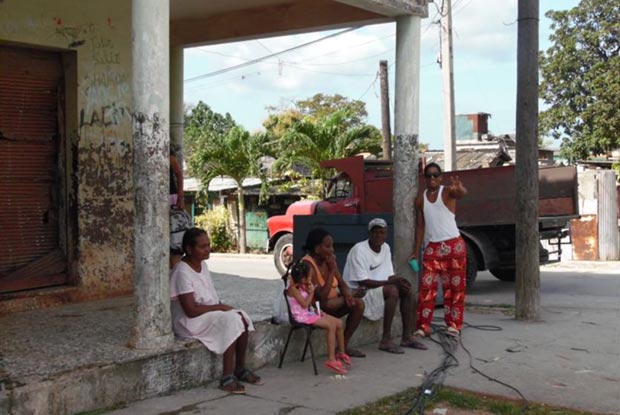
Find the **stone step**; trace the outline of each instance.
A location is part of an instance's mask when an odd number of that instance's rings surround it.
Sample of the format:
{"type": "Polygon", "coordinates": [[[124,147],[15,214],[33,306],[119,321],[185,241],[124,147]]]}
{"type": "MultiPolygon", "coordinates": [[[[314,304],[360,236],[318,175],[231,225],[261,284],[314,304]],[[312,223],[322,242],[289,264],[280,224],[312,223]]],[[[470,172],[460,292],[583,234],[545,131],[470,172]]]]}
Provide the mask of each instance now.
{"type": "MultiPolygon", "coordinates": [[[[198,342],[177,340],[172,346],[161,350],[137,350],[127,347],[132,319],[131,299],[113,299],[16,314],[0,319],[0,326],[4,331],[0,345],[0,414],[19,415],[62,415],[113,407],[120,404],[171,393],[178,390],[193,387],[219,379],[222,369],[221,357],[210,352],[198,342]]],[[[289,331],[290,325],[274,325],[267,321],[254,322],[256,331],[251,334],[247,360],[248,366],[256,370],[267,365],[277,365],[289,331]]],[[[382,323],[363,320],[351,343],[354,347],[379,341],[382,323]]],[[[291,340],[285,362],[301,359],[305,337],[302,330],[297,330],[291,340]]],[[[323,332],[315,330],[313,342],[319,368],[324,360],[326,344],[323,332]]],[[[309,351],[306,359],[309,376],[314,376],[309,351]]],[[[285,376],[286,362],[282,370],[285,376]]]]}

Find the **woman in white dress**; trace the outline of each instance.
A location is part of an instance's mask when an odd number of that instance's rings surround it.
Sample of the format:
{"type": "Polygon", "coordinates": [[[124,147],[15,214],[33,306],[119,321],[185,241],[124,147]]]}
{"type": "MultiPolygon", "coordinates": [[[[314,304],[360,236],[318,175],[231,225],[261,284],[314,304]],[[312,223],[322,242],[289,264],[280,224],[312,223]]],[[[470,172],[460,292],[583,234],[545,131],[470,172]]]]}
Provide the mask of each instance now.
{"type": "Polygon", "coordinates": [[[248,332],[255,330],[247,313],[220,302],[214,287],[206,262],[210,255],[210,239],[203,229],[193,228],[185,232],[182,244],[184,255],[182,259],[173,269],[170,284],[171,306],[173,329],[176,335],[182,338],[190,338],[199,340],[211,351],[217,354],[223,354],[223,373],[220,383],[220,388],[228,392],[238,394],[245,393],[245,388],[240,381],[252,384],[261,384],[261,378],[245,366],[245,361],[248,342],[248,332]]]}

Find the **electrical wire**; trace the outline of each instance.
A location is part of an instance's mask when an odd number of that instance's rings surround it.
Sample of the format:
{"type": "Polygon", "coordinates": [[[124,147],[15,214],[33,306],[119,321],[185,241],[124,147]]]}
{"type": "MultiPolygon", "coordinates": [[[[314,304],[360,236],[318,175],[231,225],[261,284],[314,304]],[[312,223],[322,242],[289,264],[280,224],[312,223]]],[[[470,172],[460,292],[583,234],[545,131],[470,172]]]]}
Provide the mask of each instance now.
{"type": "MultiPolygon", "coordinates": [[[[425,405],[435,397],[442,387],[446,377],[448,369],[459,366],[459,361],[456,356],[456,350],[459,343],[469,357],[469,368],[477,374],[488,380],[499,384],[512,390],[517,393],[523,402],[520,413],[524,415],[528,407],[529,403],[519,389],[511,385],[486,374],[473,365],[473,357],[471,353],[465,346],[461,335],[458,340],[453,337],[448,335],[446,328],[435,324],[431,324],[432,332],[430,339],[442,347],[443,351],[443,358],[440,364],[425,377],[414,398],[411,407],[402,415],[425,415],[425,405]],[[435,335],[437,339],[433,338],[435,335]]],[[[502,331],[502,327],[491,325],[474,325],[464,322],[463,329],[475,329],[483,331],[502,331]]]]}
{"type": "Polygon", "coordinates": [[[224,68],[211,72],[189,78],[184,80],[185,83],[188,83],[221,74],[260,62],[272,57],[293,51],[330,38],[335,37],[358,29],[362,26],[358,26],[349,28],[302,44],[277,52],[254,59],[229,67],[224,68]]]}

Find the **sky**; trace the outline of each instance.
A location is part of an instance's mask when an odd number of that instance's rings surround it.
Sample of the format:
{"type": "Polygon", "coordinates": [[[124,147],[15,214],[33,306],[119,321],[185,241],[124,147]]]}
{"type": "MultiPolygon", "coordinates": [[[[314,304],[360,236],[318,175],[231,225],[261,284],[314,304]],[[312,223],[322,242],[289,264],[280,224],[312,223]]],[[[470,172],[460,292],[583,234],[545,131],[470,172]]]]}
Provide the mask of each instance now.
{"type": "MultiPolygon", "coordinates": [[[[288,106],[296,100],[309,98],[317,93],[336,94],[366,102],[369,123],[381,128],[378,68],[380,60],[387,60],[389,65],[390,105],[393,132],[395,23],[367,26],[328,38],[249,65],[253,60],[316,40],[343,30],[325,31],[185,49],[184,68],[184,102],[190,105],[202,100],[217,112],[228,113],[249,131],[259,130],[268,114],[267,106],[288,106]],[[246,64],[236,69],[230,69],[241,64],[246,64]]],[[[456,114],[490,112],[489,131],[495,134],[513,133],[515,129],[517,25],[517,0],[453,0],[453,29],[455,108],[456,114]]],[[[441,149],[443,145],[443,114],[441,69],[437,63],[440,47],[437,21],[439,17],[435,4],[430,3],[428,18],[422,20],[420,92],[420,142],[429,144],[431,149],[441,149]]],[[[569,9],[578,5],[579,0],[540,0],[540,50],[549,48],[550,21],[544,15],[547,10],[569,9]]]]}

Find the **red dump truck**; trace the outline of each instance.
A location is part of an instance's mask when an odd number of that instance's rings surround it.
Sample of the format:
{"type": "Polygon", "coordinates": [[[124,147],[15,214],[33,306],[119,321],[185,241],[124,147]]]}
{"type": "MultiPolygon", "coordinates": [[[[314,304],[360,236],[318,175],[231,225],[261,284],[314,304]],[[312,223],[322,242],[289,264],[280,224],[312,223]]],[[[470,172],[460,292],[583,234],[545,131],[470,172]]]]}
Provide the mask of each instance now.
{"type": "MultiPolygon", "coordinates": [[[[515,280],[515,223],[516,189],[514,165],[449,172],[444,174],[444,183],[450,183],[450,175],[459,175],[469,194],[457,203],[457,224],[467,244],[468,264],[467,276],[469,285],[473,284],[478,271],[488,270],[500,280],[511,281],[515,280]]],[[[365,160],[359,156],[322,162],[322,168],[334,168],[338,173],[330,182],[326,199],[296,202],[289,206],[285,214],[271,217],[267,222],[269,233],[269,250],[273,249],[275,266],[281,274],[292,259],[293,227],[293,216],[298,215],[328,214],[333,215],[381,214],[392,213],[393,170],[391,162],[382,160],[365,160]]],[[[577,175],[575,167],[551,167],[539,169],[539,228],[541,240],[548,240],[554,249],[550,251],[540,246],[540,263],[546,263],[560,259],[562,240],[569,236],[569,222],[578,216],[577,175]]]]}

